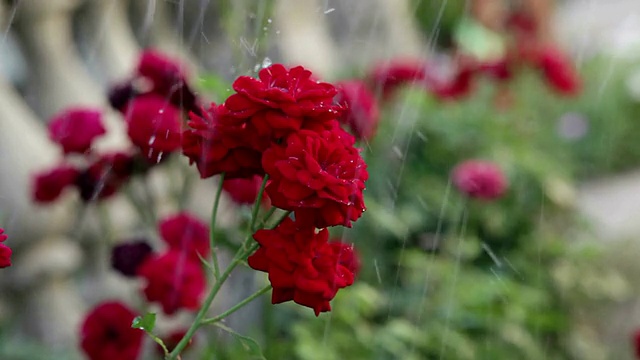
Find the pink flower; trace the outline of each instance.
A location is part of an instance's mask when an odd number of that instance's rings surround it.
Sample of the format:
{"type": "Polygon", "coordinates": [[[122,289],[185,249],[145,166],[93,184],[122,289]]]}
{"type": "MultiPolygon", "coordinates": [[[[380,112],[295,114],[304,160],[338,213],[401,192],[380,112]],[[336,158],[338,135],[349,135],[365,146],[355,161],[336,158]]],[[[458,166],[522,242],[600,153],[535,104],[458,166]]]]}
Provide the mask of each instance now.
{"type": "Polygon", "coordinates": [[[507,186],[507,181],[501,169],[495,164],[491,162],[479,160],[468,160],[458,165],[454,168],[452,177],[454,185],[462,192],[473,198],[488,200],[496,199],[502,196],[506,190],[507,186]]]}
{"type": "Polygon", "coordinates": [[[74,153],[84,153],[90,149],[94,139],[106,133],[106,131],[102,123],[100,110],[91,108],[70,108],[55,116],[50,122],[48,126],[50,139],[62,146],[63,150],[65,154],[74,153]]]}
{"type": "Polygon", "coordinates": [[[9,238],[8,237],[5,233],[4,235],[4,229],[0,227],[0,268],[5,268],[11,266],[11,261],[12,249],[6,245],[2,243],[9,238]]]}
{"type": "Polygon", "coordinates": [[[203,259],[208,256],[210,249],[210,242],[209,238],[210,232],[208,225],[191,214],[184,212],[162,219],[159,225],[159,231],[162,238],[169,246],[170,249],[182,252],[184,252],[194,260],[199,262],[198,253],[203,259]]]}
{"type": "Polygon", "coordinates": [[[337,84],[338,93],[335,100],[346,109],[339,119],[341,123],[347,125],[356,138],[369,140],[375,135],[380,116],[378,104],[373,94],[369,90],[364,82],[358,80],[342,81],[337,84]]]}

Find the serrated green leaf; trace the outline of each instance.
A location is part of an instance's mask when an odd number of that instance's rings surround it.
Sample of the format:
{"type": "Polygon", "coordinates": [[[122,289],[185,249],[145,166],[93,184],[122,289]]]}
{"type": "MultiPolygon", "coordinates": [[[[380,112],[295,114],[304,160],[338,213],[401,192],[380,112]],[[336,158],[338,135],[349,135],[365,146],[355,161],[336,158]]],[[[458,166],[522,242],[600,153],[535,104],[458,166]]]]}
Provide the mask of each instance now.
{"type": "Polygon", "coordinates": [[[238,339],[244,348],[249,354],[251,359],[257,359],[266,360],[262,352],[258,343],[253,339],[249,337],[240,334],[236,332],[232,329],[222,324],[218,323],[212,324],[224,330],[232,335],[238,339]]]}
{"type": "Polygon", "coordinates": [[[155,327],[156,315],[155,313],[148,313],[142,316],[137,316],[132,322],[131,327],[143,330],[148,333],[151,333],[155,327]]]}

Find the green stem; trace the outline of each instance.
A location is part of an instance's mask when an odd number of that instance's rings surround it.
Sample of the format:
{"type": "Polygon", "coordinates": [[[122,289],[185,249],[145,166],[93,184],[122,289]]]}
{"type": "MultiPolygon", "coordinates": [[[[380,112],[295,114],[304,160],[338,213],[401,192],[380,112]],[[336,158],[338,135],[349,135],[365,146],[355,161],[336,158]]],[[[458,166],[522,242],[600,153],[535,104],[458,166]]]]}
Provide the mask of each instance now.
{"type": "Polygon", "coordinates": [[[240,254],[244,254],[244,251],[239,251],[235,258],[229,266],[215,283],[196,316],[192,324],[178,344],[171,352],[166,359],[169,360],[175,360],[184,349],[193,336],[197,329],[201,326],[202,322],[214,299],[220,290],[223,284],[228,278],[235,267],[240,264],[241,260],[240,254]]]}
{"type": "MultiPolygon", "coordinates": [[[[260,245],[254,242],[250,247],[249,244],[253,239],[250,233],[236,254],[229,266],[215,282],[210,292],[205,299],[192,324],[183,337],[170,354],[166,356],[166,360],[178,360],[180,354],[187,345],[199,327],[203,325],[204,318],[216,296],[224,283],[229,277],[231,273],[237,266],[245,261],[248,255],[254,252],[260,245]]],[[[255,207],[259,205],[266,182],[266,178],[263,183],[253,211],[251,223],[251,230],[256,222],[257,213],[255,207]]],[[[278,220],[271,228],[275,227],[288,216],[292,212],[288,211],[281,216],[278,220]]],[[[216,205],[214,211],[218,210],[216,205]]]]}
{"type": "Polygon", "coordinates": [[[269,174],[265,174],[264,178],[259,191],[256,199],[254,203],[252,213],[250,226],[249,230],[251,233],[255,232],[255,227],[258,215],[258,211],[259,211],[262,199],[266,184],[269,178],[269,174]]]}
{"type": "Polygon", "coordinates": [[[210,241],[211,253],[213,262],[214,274],[214,278],[218,281],[220,277],[220,270],[219,263],[216,250],[216,239],[215,230],[216,226],[217,214],[225,177],[225,173],[222,173],[219,180],[219,186],[217,190],[212,211],[210,226],[210,241]]]}
{"type": "Polygon", "coordinates": [[[263,288],[257,291],[253,294],[246,298],[245,299],[221,314],[209,319],[205,319],[202,321],[202,325],[215,323],[224,319],[228,316],[239,310],[247,304],[263,294],[272,289],[271,285],[268,285],[263,288]]]}
{"type": "Polygon", "coordinates": [[[276,211],[278,209],[275,207],[271,207],[261,220],[259,224],[259,227],[263,227],[265,226],[267,222],[276,211]]]}

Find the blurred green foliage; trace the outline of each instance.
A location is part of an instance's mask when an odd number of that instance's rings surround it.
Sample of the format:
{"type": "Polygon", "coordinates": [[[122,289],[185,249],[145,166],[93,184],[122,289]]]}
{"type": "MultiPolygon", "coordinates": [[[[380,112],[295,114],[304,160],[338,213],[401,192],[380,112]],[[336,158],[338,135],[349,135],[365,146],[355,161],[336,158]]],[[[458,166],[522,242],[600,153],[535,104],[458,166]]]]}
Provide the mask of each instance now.
{"type": "Polygon", "coordinates": [[[600,359],[609,352],[604,345],[574,324],[576,313],[612,301],[628,299],[632,293],[623,274],[600,263],[601,249],[589,243],[589,230],[575,212],[576,180],[631,168],[640,164],[640,144],[629,139],[640,130],[635,118],[639,106],[627,95],[624,70],[609,72],[610,62],[596,59],[581,67],[585,90],[578,98],[565,98],[553,92],[536,72],[524,72],[508,85],[511,106],[497,107],[497,96],[505,94],[493,82],[479,82],[471,98],[456,102],[438,102],[420,89],[406,89],[385,106],[378,138],[363,147],[370,174],[366,193],[368,210],[355,226],[339,235],[356,244],[364,264],[355,286],[342,290],[332,304],[333,311],[316,319],[305,309],[279,312],[281,319],[275,322],[280,344],[270,358],[311,360],[360,359],[600,359]],[[449,175],[455,164],[470,158],[483,158],[500,164],[510,181],[510,190],[504,198],[490,203],[464,199],[450,184],[449,175]],[[582,129],[573,136],[562,135],[567,116],[577,118],[582,129]]]}

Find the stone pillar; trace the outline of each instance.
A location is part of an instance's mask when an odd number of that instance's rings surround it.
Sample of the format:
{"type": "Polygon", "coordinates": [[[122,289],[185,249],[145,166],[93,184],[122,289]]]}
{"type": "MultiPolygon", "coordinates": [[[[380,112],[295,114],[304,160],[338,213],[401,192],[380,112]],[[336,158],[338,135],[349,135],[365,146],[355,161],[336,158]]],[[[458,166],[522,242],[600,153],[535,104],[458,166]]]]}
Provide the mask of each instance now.
{"type": "Polygon", "coordinates": [[[128,19],[128,0],[87,0],[83,10],[83,15],[80,20],[83,35],[81,39],[83,41],[88,65],[97,76],[101,77],[104,86],[108,86],[131,76],[137,63],[140,50],[128,19]]]}

